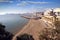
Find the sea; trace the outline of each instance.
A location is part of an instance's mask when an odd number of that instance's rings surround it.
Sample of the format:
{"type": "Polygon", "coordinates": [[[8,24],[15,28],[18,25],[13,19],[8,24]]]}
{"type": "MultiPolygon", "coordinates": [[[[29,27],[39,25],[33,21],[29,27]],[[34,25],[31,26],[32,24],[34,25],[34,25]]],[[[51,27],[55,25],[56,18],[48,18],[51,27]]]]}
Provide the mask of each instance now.
{"type": "Polygon", "coordinates": [[[15,34],[21,30],[28,22],[29,20],[25,18],[21,17],[21,15],[17,14],[10,14],[6,15],[0,15],[0,23],[6,26],[5,30],[11,33],[15,34]]]}

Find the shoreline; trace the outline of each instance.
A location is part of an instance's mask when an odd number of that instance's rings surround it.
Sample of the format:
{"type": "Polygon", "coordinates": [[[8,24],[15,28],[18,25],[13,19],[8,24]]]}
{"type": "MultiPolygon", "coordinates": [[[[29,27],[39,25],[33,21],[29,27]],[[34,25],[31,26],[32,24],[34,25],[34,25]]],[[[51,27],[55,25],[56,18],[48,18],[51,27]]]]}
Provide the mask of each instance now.
{"type": "MultiPolygon", "coordinates": [[[[13,32],[14,36],[15,35],[19,32],[28,24],[29,20],[18,30],[16,31],[18,32],[13,32]]],[[[18,28],[17,27],[17,29],[18,29],[18,28]]]]}
{"type": "Polygon", "coordinates": [[[33,35],[33,38],[35,38],[35,40],[39,40],[38,37],[39,36],[39,32],[41,32],[41,30],[43,30],[45,28],[46,25],[41,20],[34,20],[34,19],[30,19],[29,22],[13,38],[12,40],[16,40],[16,37],[22,34],[27,33],[27,34],[33,35]],[[43,23],[43,24],[42,23],[43,23]],[[44,24],[44,25],[43,25],[44,24]]]}
{"type": "Polygon", "coordinates": [[[29,21],[18,31],[15,35],[20,32],[24,27],[25,29],[25,27],[29,22],[31,20],[27,20],[29,21]]]}
{"type": "Polygon", "coordinates": [[[26,25],[28,25],[30,21],[30,18],[29,21],[17,32],[14,36],[12,40],[16,40],[16,36],[20,35],[20,33],[21,33],[23,29],[27,28],[26,25]]]}
{"type": "Polygon", "coordinates": [[[16,34],[13,38],[13,40],[16,40],[16,37],[21,35],[22,34],[26,34],[24,33],[32,35],[35,40],[39,40],[39,33],[43,31],[41,30],[43,30],[48,27],[47,26],[49,27],[52,26],[48,24],[47,25],[46,26],[46,23],[41,19],[36,19],[38,20],[32,19],[30,19],[28,23],[16,34]]]}

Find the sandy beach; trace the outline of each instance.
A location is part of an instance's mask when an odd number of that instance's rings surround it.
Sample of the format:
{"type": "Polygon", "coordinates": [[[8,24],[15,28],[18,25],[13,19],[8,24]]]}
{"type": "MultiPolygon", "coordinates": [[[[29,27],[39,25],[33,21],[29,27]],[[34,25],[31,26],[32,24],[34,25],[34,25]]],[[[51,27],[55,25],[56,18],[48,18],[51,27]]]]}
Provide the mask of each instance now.
{"type": "Polygon", "coordinates": [[[30,19],[28,23],[27,22],[27,26],[26,24],[22,29],[22,30],[19,31],[13,38],[13,40],[16,40],[16,37],[20,35],[25,33],[33,35],[33,36],[35,40],[39,40],[39,34],[43,29],[47,27],[47,25],[40,19],[36,20],[34,19],[30,19]]]}

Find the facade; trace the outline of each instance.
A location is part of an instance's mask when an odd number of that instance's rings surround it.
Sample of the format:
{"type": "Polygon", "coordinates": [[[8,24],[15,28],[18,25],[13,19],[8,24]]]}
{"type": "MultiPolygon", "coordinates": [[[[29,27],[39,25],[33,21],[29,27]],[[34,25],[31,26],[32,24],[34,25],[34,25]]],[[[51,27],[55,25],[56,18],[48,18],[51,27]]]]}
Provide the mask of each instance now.
{"type": "Polygon", "coordinates": [[[60,8],[55,8],[54,11],[56,15],[60,16],[60,8]]]}
{"type": "Polygon", "coordinates": [[[60,16],[60,8],[54,8],[56,9],[51,10],[53,9],[49,9],[44,12],[44,15],[47,16],[51,16],[55,15],[60,16]]]}
{"type": "Polygon", "coordinates": [[[52,10],[48,9],[44,11],[44,16],[49,16],[50,15],[50,11],[52,10]]]}

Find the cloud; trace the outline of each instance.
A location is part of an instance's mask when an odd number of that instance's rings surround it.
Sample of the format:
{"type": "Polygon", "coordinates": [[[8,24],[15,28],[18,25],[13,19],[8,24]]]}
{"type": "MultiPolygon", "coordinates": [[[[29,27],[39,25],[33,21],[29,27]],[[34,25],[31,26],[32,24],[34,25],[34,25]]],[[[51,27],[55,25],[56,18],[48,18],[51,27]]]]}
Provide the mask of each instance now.
{"type": "Polygon", "coordinates": [[[7,0],[0,0],[0,2],[4,2],[13,3],[13,1],[7,0]]]}
{"type": "Polygon", "coordinates": [[[49,2],[38,2],[28,1],[29,3],[36,4],[45,4],[49,2]]]}
{"type": "Polygon", "coordinates": [[[16,4],[19,6],[25,6],[31,4],[46,4],[50,2],[41,2],[29,1],[21,1],[21,3],[16,4]]]}
{"type": "Polygon", "coordinates": [[[28,3],[24,1],[22,1],[22,2],[17,4],[17,6],[26,6],[28,3]]]}

